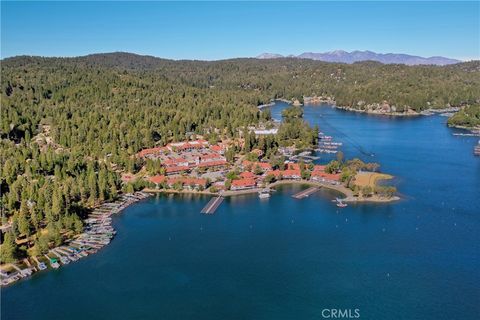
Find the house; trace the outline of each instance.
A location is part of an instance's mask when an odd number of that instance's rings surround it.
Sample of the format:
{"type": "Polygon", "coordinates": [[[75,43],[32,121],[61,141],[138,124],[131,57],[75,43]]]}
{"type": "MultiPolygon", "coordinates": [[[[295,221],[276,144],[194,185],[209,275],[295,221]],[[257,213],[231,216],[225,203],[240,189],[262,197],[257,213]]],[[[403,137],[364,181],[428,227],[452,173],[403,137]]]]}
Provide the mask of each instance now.
{"type": "Polygon", "coordinates": [[[166,167],[166,174],[169,175],[177,174],[178,173],[188,171],[190,170],[190,167],[188,166],[168,166],[170,167],[166,167]]]}
{"type": "Polygon", "coordinates": [[[164,160],[162,164],[166,167],[175,166],[189,166],[189,164],[188,160],[185,159],[180,157],[181,158],[169,158],[164,160]]]}
{"type": "Polygon", "coordinates": [[[285,170],[279,170],[267,171],[265,175],[271,175],[275,176],[276,179],[301,179],[301,172],[300,170],[292,169],[287,169],[285,170]]]}
{"type": "Polygon", "coordinates": [[[233,191],[240,190],[251,189],[256,187],[256,183],[254,179],[248,178],[245,179],[233,180],[231,184],[231,190],[235,190],[233,191]]]}
{"type": "Polygon", "coordinates": [[[162,183],[166,182],[167,179],[166,176],[162,175],[157,175],[149,178],[149,181],[153,183],[158,187],[158,185],[162,184],[162,183]]]}
{"type": "Polygon", "coordinates": [[[198,164],[211,162],[222,161],[226,161],[226,158],[221,155],[217,153],[206,153],[201,155],[196,159],[196,163],[198,166],[198,164]]]}
{"type": "Polygon", "coordinates": [[[326,167],[327,166],[321,165],[314,165],[313,171],[317,171],[324,172],[326,167]]]}
{"type": "Polygon", "coordinates": [[[267,135],[274,135],[278,133],[278,129],[277,128],[273,128],[271,129],[257,129],[253,130],[256,136],[267,135]]]}
{"type": "Polygon", "coordinates": [[[153,156],[165,151],[166,151],[166,148],[164,147],[154,147],[156,148],[152,148],[144,149],[137,153],[137,157],[144,158],[151,156],[153,156]]]}
{"type": "Polygon", "coordinates": [[[238,175],[243,179],[253,179],[255,178],[255,174],[251,172],[247,171],[243,172],[238,175]]]}
{"type": "Polygon", "coordinates": [[[201,188],[205,189],[207,186],[207,180],[202,178],[182,177],[172,177],[167,180],[167,183],[170,188],[171,187],[178,183],[182,185],[184,187],[186,187],[190,189],[201,188]]]}
{"type": "Polygon", "coordinates": [[[225,151],[224,147],[219,145],[211,145],[210,147],[210,151],[211,149],[212,151],[220,154],[223,155],[225,151]]]}
{"type": "Polygon", "coordinates": [[[282,175],[284,179],[301,179],[301,171],[298,169],[289,169],[281,171],[282,175]]]}
{"type": "Polygon", "coordinates": [[[332,184],[339,184],[340,182],[340,174],[331,174],[319,171],[313,171],[311,175],[311,180],[314,181],[332,184]]]}
{"type": "Polygon", "coordinates": [[[207,147],[208,147],[208,142],[204,140],[196,140],[194,141],[189,141],[173,143],[168,144],[167,147],[169,150],[174,151],[180,152],[181,151],[187,151],[203,149],[207,147]]]}
{"type": "Polygon", "coordinates": [[[211,161],[199,163],[198,166],[200,168],[217,168],[225,166],[228,164],[226,160],[218,160],[216,161],[211,161]]]}
{"type": "Polygon", "coordinates": [[[268,163],[264,162],[254,162],[246,160],[245,160],[241,163],[245,171],[248,167],[248,169],[253,170],[258,166],[265,172],[266,171],[270,171],[272,170],[272,166],[268,163]]]}
{"type": "Polygon", "coordinates": [[[287,163],[286,167],[288,168],[286,169],[295,170],[300,170],[300,164],[296,163],[287,163]]]}

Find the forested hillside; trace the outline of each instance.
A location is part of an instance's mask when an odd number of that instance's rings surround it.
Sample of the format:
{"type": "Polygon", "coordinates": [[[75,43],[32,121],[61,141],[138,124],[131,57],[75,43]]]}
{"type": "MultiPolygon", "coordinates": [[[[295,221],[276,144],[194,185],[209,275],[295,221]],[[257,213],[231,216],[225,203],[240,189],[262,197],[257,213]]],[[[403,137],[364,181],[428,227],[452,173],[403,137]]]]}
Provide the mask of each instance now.
{"type": "MultiPolygon", "coordinates": [[[[382,65],[378,63],[334,64],[298,59],[277,59],[273,60],[239,59],[211,62],[189,61],[174,61],[122,53],[113,53],[74,58],[15,57],[3,60],[1,64],[1,189],[2,225],[10,227],[2,245],[2,261],[9,261],[21,256],[28,250],[45,251],[49,242],[61,242],[63,237],[82,229],[81,217],[85,209],[101,201],[115,198],[122,187],[119,177],[121,171],[135,171],[139,165],[132,155],[142,148],[184,139],[187,132],[205,134],[209,139],[221,135],[229,137],[238,136],[241,128],[269,119],[269,114],[260,112],[256,106],[275,98],[300,99],[304,96],[333,96],[338,104],[355,107],[359,101],[374,103],[385,101],[400,107],[407,106],[419,111],[429,107],[443,108],[447,105],[458,105],[472,103],[480,99],[480,62],[472,62],[443,67],[425,66],[382,65]]],[[[314,131],[304,127],[302,120],[290,119],[280,131],[276,143],[285,145],[293,141],[314,139],[314,131]]]]}

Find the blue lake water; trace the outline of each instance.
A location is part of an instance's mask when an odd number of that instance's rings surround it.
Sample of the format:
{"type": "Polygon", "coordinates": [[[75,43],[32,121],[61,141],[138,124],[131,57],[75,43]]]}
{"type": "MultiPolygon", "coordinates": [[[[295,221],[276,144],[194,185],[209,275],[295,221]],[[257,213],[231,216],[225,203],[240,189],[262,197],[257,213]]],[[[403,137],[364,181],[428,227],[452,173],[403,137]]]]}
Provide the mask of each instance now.
{"type": "MultiPolygon", "coordinates": [[[[394,182],[403,198],[395,204],[358,204],[339,210],[330,200],[336,196],[332,191],[321,191],[303,200],[296,200],[290,197],[300,186],[281,187],[268,201],[254,196],[242,196],[226,199],[214,215],[206,216],[198,213],[210,198],[203,196],[181,195],[161,195],[132,205],[113,220],[118,233],[113,242],[97,254],[55,271],[41,273],[2,290],[1,319],[322,319],[322,309],[359,309],[361,319],[478,319],[480,311],[480,159],[472,155],[475,138],[451,136],[456,130],[445,127],[446,118],[438,116],[399,119],[351,113],[324,106],[305,106],[305,118],[312,124],[318,124],[323,132],[344,143],[342,148],[347,158],[356,157],[381,163],[381,171],[396,175],[394,182]]],[[[279,103],[271,109],[277,119],[285,104],[279,103]]]]}

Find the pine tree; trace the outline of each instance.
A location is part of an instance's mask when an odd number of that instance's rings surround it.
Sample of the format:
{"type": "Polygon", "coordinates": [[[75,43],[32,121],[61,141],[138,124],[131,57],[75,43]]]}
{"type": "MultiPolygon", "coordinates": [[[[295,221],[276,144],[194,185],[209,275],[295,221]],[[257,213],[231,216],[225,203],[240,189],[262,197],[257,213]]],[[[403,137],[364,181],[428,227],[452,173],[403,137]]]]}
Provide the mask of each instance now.
{"type": "Polygon", "coordinates": [[[4,263],[14,262],[16,259],[17,249],[18,251],[17,245],[15,242],[15,237],[13,233],[11,232],[7,232],[4,237],[4,240],[1,246],[0,254],[1,262],[4,263]]]}

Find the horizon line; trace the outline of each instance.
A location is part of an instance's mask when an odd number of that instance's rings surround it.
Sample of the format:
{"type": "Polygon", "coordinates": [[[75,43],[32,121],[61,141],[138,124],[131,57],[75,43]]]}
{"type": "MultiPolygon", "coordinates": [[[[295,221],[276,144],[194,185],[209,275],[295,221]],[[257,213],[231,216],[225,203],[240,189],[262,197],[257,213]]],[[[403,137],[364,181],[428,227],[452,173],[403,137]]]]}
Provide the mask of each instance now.
{"type": "MultiPolygon", "coordinates": [[[[257,57],[263,54],[277,54],[282,55],[282,58],[298,58],[298,55],[305,53],[323,54],[338,51],[343,51],[350,53],[357,51],[360,52],[371,52],[377,54],[401,54],[423,58],[425,59],[438,57],[456,60],[463,62],[475,61],[480,60],[480,57],[451,57],[439,55],[425,56],[401,52],[380,52],[372,51],[367,49],[363,50],[355,50],[349,51],[341,49],[319,52],[311,51],[304,51],[298,54],[290,53],[286,54],[282,53],[268,51],[264,51],[253,56],[237,56],[213,59],[195,58],[178,58],[162,56],[149,53],[128,51],[119,50],[104,52],[93,52],[74,55],[52,55],[32,54],[26,53],[4,56],[0,53],[0,60],[25,56],[31,57],[52,58],[76,58],[100,54],[124,53],[142,56],[147,56],[161,59],[177,61],[187,60],[196,61],[211,61],[209,62],[236,59],[258,59],[257,57]]],[[[313,58],[308,60],[314,60],[313,58]]]]}

